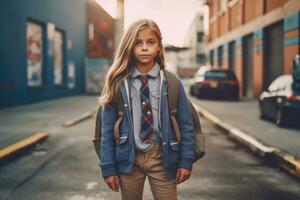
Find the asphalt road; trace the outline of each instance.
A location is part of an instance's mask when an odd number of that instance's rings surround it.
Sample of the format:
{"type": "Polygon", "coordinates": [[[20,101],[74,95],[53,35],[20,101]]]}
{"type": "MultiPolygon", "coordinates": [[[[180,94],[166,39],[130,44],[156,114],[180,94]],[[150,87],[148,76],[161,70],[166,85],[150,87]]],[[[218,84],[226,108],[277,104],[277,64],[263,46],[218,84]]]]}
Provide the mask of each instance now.
{"type": "MultiPolygon", "coordinates": [[[[19,158],[6,164],[0,168],[0,199],[7,200],[111,200],[120,199],[120,193],[111,191],[105,184],[100,175],[97,158],[92,145],[92,139],[94,127],[94,118],[91,118],[73,127],[69,128],[60,127],[54,130],[57,132],[51,136],[46,142],[19,158]]],[[[195,164],[191,179],[186,182],[179,185],[178,190],[179,199],[194,200],[270,200],[300,200],[300,182],[296,180],[287,174],[269,166],[263,161],[255,157],[242,147],[231,141],[215,127],[205,119],[201,118],[201,122],[204,132],[207,133],[207,156],[195,164]]],[[[145,185],[144,199],[153,199],[148,184],[145,185]]]]}

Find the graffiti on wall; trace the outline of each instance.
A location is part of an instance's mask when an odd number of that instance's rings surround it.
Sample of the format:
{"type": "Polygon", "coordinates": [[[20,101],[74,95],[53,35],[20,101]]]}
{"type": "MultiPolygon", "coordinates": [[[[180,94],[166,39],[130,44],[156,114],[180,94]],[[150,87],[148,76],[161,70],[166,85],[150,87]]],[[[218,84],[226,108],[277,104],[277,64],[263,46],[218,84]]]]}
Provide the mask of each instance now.
{"type": "Polygon", "coordinates": [[[101,91],[104,83],[105,75],[109,67],[109,60],[106,58],[86,58],[85,63],[86,84],[86,92],[89,93],[98,93],[98,95],[101,91]]]}
{"type": "Polygon", "coordinates": [[[75,79],[76,81],[75,76],[75,63],[73,62],[69,62],[68,65],[68,83],[67,81],[68,88],[70,88],[71,89],[75,87],[75,79]]]}
{"type": "Polygon", "coordinates": [[[42,85],[42,79],[43,59],[43,52],[42,31],[42,26],[38,24],[32,22],[28,22],[27,25],[27,85],[31,87],[38,87],[42,85]]]}
{"type": "Polygon", "coordinates": [[[61,85],[63,82],[63,33],[59,31],[56,30],[55,32],[54,43],[54,84],[57,85],[61,85]]]}

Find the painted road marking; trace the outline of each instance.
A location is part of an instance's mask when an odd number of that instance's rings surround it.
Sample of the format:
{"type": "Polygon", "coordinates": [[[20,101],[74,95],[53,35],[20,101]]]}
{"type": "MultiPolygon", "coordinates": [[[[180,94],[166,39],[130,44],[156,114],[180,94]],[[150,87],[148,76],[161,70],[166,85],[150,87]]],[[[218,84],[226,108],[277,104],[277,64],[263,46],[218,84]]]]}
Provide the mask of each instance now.
{"type": "Polygon", "coordinates": [[[64,127],[69,127],[73,126],[78,123],[83,121],[84,120],[92,117],[96,112],[94,111],[88,111],[90,112],[86,112],[82,114],[76,118],[74,119],[65,121],[63,124],[64,127]]]}
{"type": "Polygon", "coordinates": [[[44,139],[45,139],[50,135],[46,132],[39,132],[35,134],[19,141],[0,150],[0,160],[5,158],[16,152],[29,146],[39,142],[44,139]]]}

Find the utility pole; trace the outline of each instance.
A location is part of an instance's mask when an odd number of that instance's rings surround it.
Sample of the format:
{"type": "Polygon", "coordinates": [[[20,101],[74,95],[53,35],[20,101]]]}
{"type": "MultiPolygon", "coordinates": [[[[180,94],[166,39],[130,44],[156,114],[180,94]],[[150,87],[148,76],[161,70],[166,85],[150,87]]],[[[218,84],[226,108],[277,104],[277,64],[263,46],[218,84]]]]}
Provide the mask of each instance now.
{"type": "Polygon", "coordinates": [[[120,42],[121,38],[123,34],[124,28],[124,0],[117,0],[117,16],[115,22],[115,32],[114,43],[115,49],[117,48],[120,42]]]}

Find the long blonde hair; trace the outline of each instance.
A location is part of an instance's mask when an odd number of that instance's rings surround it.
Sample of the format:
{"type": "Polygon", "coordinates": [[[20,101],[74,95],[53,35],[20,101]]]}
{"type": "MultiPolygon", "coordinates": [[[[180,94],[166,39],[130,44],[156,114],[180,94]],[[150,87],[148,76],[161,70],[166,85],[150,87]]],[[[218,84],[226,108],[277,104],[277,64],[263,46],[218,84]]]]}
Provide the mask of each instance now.
{"type": "Polygon", "coordinates": [[[165,67],[164,52],[162,43],[162,39],[160,30],[156,23],[152,20],[148,19],[142,19],[132,23],[127,30],[123,35],[121,41],[119,45],[112,65],[108,71],[108,73],[105,79],[104,87],[100,99],[100,104],[103,106],[108,106],[110,102],[112,102],[116,96],[118,92],[121,82],[125,78],[127,78],[130,74],[134,65],[135,60],[133,54],[133,50],[135,43],[136,38],[139,32],[140,31],[146,28],[150,28],[156,35],[158,39],[161,48],[156,57],[155,60],[160,66],[163,70],[165,67]]]}

